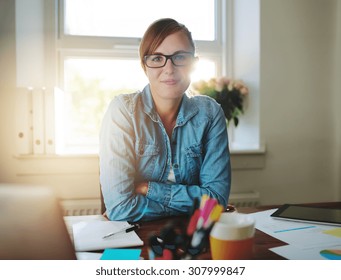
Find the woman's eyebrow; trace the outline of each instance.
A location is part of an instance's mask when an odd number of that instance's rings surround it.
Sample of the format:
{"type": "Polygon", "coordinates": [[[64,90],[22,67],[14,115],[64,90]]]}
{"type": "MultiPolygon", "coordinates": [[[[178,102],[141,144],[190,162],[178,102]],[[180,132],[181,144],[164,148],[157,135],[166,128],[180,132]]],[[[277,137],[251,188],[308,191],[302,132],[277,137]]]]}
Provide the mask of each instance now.
{"type": "MultiPolygon", "coordinates": [[[[190,51],[181,50],[179,50],[169,55],[173,55],[181,53],[194,53],[190,51]]],[[[152,54],[155,55],[167,55],[161,52],[156,52],[152,54]]]]}

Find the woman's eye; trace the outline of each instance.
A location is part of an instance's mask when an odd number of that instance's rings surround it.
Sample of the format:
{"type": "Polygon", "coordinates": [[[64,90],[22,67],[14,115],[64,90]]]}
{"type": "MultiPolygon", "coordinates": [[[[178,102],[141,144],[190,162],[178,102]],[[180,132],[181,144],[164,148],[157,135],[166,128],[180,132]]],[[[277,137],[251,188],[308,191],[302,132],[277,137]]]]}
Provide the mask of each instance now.
{"type": "Polygon", "coordinates": [[[181,61],[185,60],[185,55],[181,54],[178,54],[174,56],[173,59],[175,59],[177,61],[181,61]]]}
{"type": "Polygon", "coordinates": [[[163,56],[154,56],[152,59],[153,62],[158,62],[163,61],[163,56]]]}

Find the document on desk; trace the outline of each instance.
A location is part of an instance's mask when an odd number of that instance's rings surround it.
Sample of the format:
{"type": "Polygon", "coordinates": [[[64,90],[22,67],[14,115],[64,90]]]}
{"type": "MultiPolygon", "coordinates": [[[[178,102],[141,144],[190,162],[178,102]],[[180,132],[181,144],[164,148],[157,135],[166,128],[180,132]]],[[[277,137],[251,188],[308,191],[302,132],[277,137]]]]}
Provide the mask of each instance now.
{"type": "Polygon", "coordinates": [[[126,232],[124,231],[113,236],[106,238],[102,238],[109,233],[119,231],[129,226],[128,222],[114,221],[105,221],[93,220],[89,221],[79,222],[72,225],[74,245],[77,252],[84,251],[91,251],[102,250],[108,248],[123,248],[128,247],[143,246],[143,241],[139,237],[135,231],[126,232]]]}
{"type": "Polygon", "coordinates": [[[312,248],[305,249],[299,248],[293,245],[287,245],[269,249],[279,255],[291,260],[341,260],[341,246],[337,246],[312,248]]]}
{"type": "Polygon", "coordinates": [[[341,239],[338,235],[338,232],[335,230],[336,226],[329,226],[320,224],[301,222],[281,220],[275,219],[270,216],[276,209],[269,210],[253,213],[251,214],[254,218],[256,222],[255,227],[260,230],[284,242],[302,249],[307,249],[325,247],[332,247],[341,245],[341,239]]]}

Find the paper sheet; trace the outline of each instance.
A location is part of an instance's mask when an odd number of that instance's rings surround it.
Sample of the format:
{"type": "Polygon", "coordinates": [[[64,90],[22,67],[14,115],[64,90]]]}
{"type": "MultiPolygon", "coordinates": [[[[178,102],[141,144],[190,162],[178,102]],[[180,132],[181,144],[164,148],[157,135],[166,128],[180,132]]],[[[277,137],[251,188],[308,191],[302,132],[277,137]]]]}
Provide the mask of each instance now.
{"type": "Polygon", "coordinates": [[[288,259],[295,260],[326,260],[330,259],[337,260],[341,260],[341,246],[328,247],[324,247],[304,249],[291,245],[285,245],[287,246],[283,246],[270,249],[271,251],[288,259]]]}
{"type": "Polygon", "coordinates": [[[284,242],[290,244],[270,249],[271,251],[288,259],[297,260],[314,260],[341,259],[341,228],[339,227],[325,225],[319,224],[281,220],[272,218],[271,214],[278,209],[273,209],[250,214],[256,221],[255,227],[259,230],[284,242]]]}
{"type": "Polygon", "coordinates": [[[78,260],[100,260],[102,256],[102,253],[86,252],[76,252],[77,261],[78,260]]]}
{"type": "Polygon", "coordinates": [[[260,230],[284,242],[302,249],[326,247],[341,245],[341,238],[331,234],[325,234],[326,231],[335,229],[335,226],[329,226],[320,224],[290,221],[275,219],[270,216],[276,209],[270,209],[272,210],[263,211],[255,213],[250,214],[255,218],[256,222],[255,227],[260,230]]]}
{"type": "Polygon", "coordinates": [[[115,232],[130,225],[126,222],[112,221],[100,221],[95,220],[87,222],[81,222],[73,224],[73,235],[75,250],[79,252],[80,251],[89,251],[102,250],[108,248],[120,248],[138,246],[142,246],[143,242],[138,236],[135,231],[127,232],[129,233],[123,232],[108,238],[103,239],[103,235],[104,236],[111,232],[115,232]]]}
{"type": "Polygon", "coordinates": [[[78,216],[64,216],[64,221],[66,225],[67,229],[72,240],[73,240],[73,225],[80,222],[99,221],[109,221],[102,215],[82,215],[78,216]]]}

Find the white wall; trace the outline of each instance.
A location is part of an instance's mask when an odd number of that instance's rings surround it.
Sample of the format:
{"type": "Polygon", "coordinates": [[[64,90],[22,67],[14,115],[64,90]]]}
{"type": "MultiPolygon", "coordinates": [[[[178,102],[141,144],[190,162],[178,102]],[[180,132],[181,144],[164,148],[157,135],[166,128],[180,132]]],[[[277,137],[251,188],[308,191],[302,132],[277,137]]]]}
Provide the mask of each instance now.
{"type": "Polygon", "coordinates": [[[335,188],[335,192],[340,200],[341,196],[341,134],[341,112],[340,108],[341,102],[341,50],[341,1],[337,1],[337,5],[336,12],[337,10],[335,38],[334,61],[334,79],[333,104],[333,110],[334,136],[335,141],[334,145],[335,149],[334,153],[335,153],[333,165],[334,165],[333,171],[334,171],[335,188]]]}
{"type": "MultiPolygon", "coordinates": [[[[260,114],[261,136],[266,145],[265,166],[261,169],[239,169],[233,171],[233,192],[256,190],[260,192],[263,204],[279,203],[341,200],[340,187],[341,136],[340,121],[340,93],[341,85],[337,78],[332,79],[333,73],[340,73],[340,34],[341,27],[340,18],[340,0],[261,0],[260,13],[261,17],[260,30],[261,35],[260,46],[260,114]]],[[[0,182],[20,182],[53,185],[62,198],[87,198],[98,197],[98,161],[96,157],[70,158],[19,158],[15,156],[14,103],[15,97],[15,31],[14,0],[1,0],[0,6],[0,110],[2,119],[0,129],[0,182]]]]}
{"type": "Polygon", "coordinates": [[[1,114],[0,137],[0,182],[8,181],[12,181],[16,179],[15,175],[15,164],[12,157],[13,151],[14,116],[13,114],[14,108],[14,99],[15,77],[15,21],[14,12],[15,8],[14,1],[0,1],[0,110],[1,114]]]}
{"type": "Polygon", "coordinates": [[[266,166],[263,170],[245,171],[239,171],[235,172],[234,180],[236,188],[251,189],[256,189],[260,191],[263,203],[302,202],[339,199],[336,189],[340,187],[333,178],[334,174],[335,144],[333,106],[333,99],[334,95],[332,75],[334,54],[336,26],[335,22],[337,1],[309,0],[262,0],[261,5],[261,85],[260,112],[261,134],[266,144],[267,151],[266,158],[266,166]]]}
{"type": "MultiPolygon", "coordinates": [[[[265,169],[235,170],[233,174],[233,191],[240,191],[256,190],[260,192],[263,204],[291,202],[303,202],[340,200],[340,112],[340,92],[341,86],[336,73],[340,73],[340,20],[337,21],[337,10],[340,17],[340,1],[335,0],[260,0],[260,32],[261,36],[260,45],[260,113],[261,141],[266,144],[265,169]]],[[[238,5],[256,1],[242,0],[238,5]]],[[[244,16],[239,12],[240,17],[244,16]]]]}

